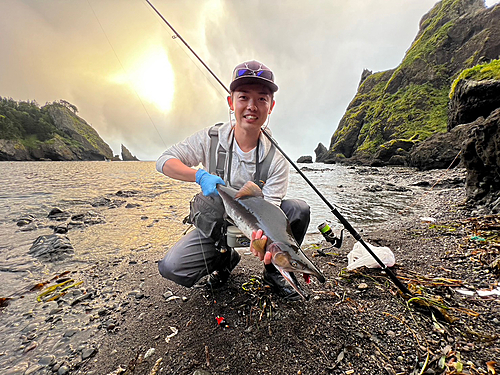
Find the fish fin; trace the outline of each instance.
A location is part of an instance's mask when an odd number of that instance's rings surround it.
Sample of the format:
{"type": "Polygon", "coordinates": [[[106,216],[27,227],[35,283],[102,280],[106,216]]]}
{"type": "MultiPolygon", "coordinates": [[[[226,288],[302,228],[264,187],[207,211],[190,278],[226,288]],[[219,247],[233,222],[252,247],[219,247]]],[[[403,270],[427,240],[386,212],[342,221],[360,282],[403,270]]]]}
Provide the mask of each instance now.
{"type": "Polygon", "coordinates": [[[280,252],[276,252],[273,257],[273,262],[277,267],[284,268],[290,264],[289,261],[289,257],[288,257],[282,253],[284,252],[278,251],[280,252]]]}
{"type": "Polygon", "coordinates": [[[252,181],[248,181],[237,193],[234,198],[237,199],[244,197],[263,197],[262,190],[252,181]]]}
{"type": "Polygon", "coordinates": [[[265,239],[259,238],[261,239],[257,239],[253,240],[252,245],[252,247],[258,251],[260,253],[264,254],[267,241],[267,239],[265,239]]]}

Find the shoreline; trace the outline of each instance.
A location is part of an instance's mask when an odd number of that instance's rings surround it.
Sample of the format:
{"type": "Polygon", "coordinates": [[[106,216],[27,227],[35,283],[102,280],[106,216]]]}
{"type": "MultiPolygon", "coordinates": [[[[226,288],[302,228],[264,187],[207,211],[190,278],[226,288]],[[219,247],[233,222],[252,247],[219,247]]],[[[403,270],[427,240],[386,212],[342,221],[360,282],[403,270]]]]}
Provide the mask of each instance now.
{"type": "MultiPolygon", "coordinates": [[[[426,368],[438,370],[439,361],[444,355],[447,363],[460,362],[464,369],[486,374],[488,361],[500,355],[495,347],[500,329],[498,312],[499,300],[467,300],[456,293],[448,298],[466,309],[484,303],[479,318],[457,313],[459,320],[451,324],[443,317],[435,323],[419,305],[412,310],[400,306],[404,301],[393,284],[377,270],[356,271],[348,275],[342,270],[346,263],[345,257],[354,242],[349,235],[336,256],[313,257],[315,245],[305,250],[308,256],[328,271],[328,281],[324,286],[314,282],[306,289],[312,294],[309,302],[287,303],[271,295],[259,285],[260,265],[250,255],[243,255],[242,261],[234,271],[227,286],[215,292],[180,287],[155,275],[155,265],[152,260],[130,274],[131,283],[143,281],[144,298],[132,302],[137,307],[124,314],[116,332],[105,334],[96,356],[85,363],[77,374],[114,374],[126,369],[135,374],[169,373],[182,374],[226,374],[231,373],[296,374],[364,374],[407,373],[427,362],[426,368]],[[463,339],[458,332],[470,324],[476,332],[463,339]],[[228,329],[217,325],[215,316],[224,316],[228,329]],[[481,345],[480,337],[490,337],[490,344],[481,345]],[[251,292],[243,292],[242,285],[251,292]]],[[[463,239],[464,231],[437,233],[434,228],[467,220],[469,211],[462,206],[465,198],[463,189],[444,189],[426,194],[425,205],[435,219],[434,227],[421,221],[418,214],[399,217],[384,228],[365,235],[367,242],[390,247],[396,255],[396,272],[407,283],[408,276],[418,279],[442,277],[466,280],[468,272],[448,270],[449,264],[443,262],[463,239]]],[[[489,285],[485,280],[491,275],[487,273],[476,289],[489,285]]],[[[442,294],[441,287],[427,287],[438,295],[442,294]]],[[[474,286],[474,279],[460,284],[474,286]]]]}
{"type": "MultiPolygon", "coordinates": [[[[371,244],[390,247],[396,258],[395,272],[406,285],[412,284],[444,299],[447,305],[480,312],[478,318],[455,312],[459,320],[451,323],[437,317],[437,326],[430,315],[419,306],[410,307],[389,279],[375,269],[346,272],[347,255],[354,244],[349,234],[340,250],[330,249],[328,256],[317,256],[317,249],[328,248],[328,243],[312,244],[304,249],[309,258],[322,269],[328,279],[324,285],[315,280],[304,288],[312,295],[308,302],[287,303],[273,295],[261,285],[262,265],[244,249],[238,249],[243,258],[224,288],[214,291],[182,287],[164,279],[158,274],[156,262],[163,254],[163,249],[152,246],[131,251],[118,258],[110,258],[71,273],[72,279],[85,281],[83,286],[64,297],[62,301],[38,305],[24,316],[28,321],[23,329],[24,342],[19,349],[24,359],[13,369],[14,373],[103,374],[220,374],[243,373],[280,374],[344,374],[352,370],[354,374],[405,374],[424,364],[428,354],[427,366],[437,372],[439,359],[444,355],[448,364],[460,351],[464,369],[481,368],[487,373],[486,362],[498,356],[499,319],[500,300],[463,297],[455,292],[459,285],[425,286],[422,281],[438,277],[463,281],[459,286],[485,289],[499,279],[484,267],[478,267],[476,258],[467,259],[462,250],[470,241],[470,209],[464,206],[465,188],[452,184],[442,184],[424,194],[409,212],[396,215],[382,226],[365,227],[360,231],[364,240],[371,244]],[[55,340],[50,352],[38,353],[52,338],[50,332],[56,332],[62,323],[64,328],[62,340],[55,340]],[[216,316],[225,317],[228,327],[218,326],[216,316]],[[65,354],[57,357],[51,354],[65,345],[65,354]],[[431,224],[423,222],[419,217],[433,217],[436,221],[431,224]]],[[[408,178],[396,174],[393,183],[408,178]]],[[[439,173],[428,173],[430,180],[439,173]]]]}

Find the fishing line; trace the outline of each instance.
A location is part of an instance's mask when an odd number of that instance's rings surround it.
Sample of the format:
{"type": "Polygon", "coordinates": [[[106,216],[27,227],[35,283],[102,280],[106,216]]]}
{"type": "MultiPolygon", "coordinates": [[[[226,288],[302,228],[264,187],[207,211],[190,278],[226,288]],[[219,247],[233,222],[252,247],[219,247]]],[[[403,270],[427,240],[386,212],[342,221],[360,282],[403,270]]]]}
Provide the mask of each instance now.
{"type": "Polygon", "coordinates": [[[136,91],[129,78],[129,76],[120,59],[109,39],[106,33],[89,0],[87,0],[88,4],[94,15],[107,41],[114,54],[120,65],[128,81],[130,88],[133,90],[140,102],[149,119],[156,131],[165,148],[167,148],[167,146],[154,122],[138,92],[136,91]]]}
{"type": "MultiPolygon", "coordinates": [[[[122,62],[112,44],[89,0],[86,0],[99,25],[108,43],[120,65],[127,78],[129,85],[135,93],[148,117],[165,147],[166,148],[167,146],[153,120],[143,102],[139,94],[135,89],[131,83],[129,77],[125,68],[122,62]]],[[[208,264],[206,258],[203,244],[201,240],[201,235],[198,231],[198,235],[206,270],[209,277],[210,275],[208,264]]],[[[178,48],[181,49],[198,68],[206,78],[208,82],[212,85],[218,94],[224,97],[220,92],[208,79],[205,74],[195,63],[189,55],[177,44],[178,48]]],[[[214,317],[217,317],[214,306],[216,302],[214,289],[210,283],[210,289],[212,297],[213,304],[211,305],[212,309],[212,313],[214,317]]],[[[173,35],[173,39],[179,36],[174,37],[173,35]]]]}
{"type": "MultiPolygon", "coordinates": [[[[203,244],[201,240],[201,233],[198,229],[198,237],[200,245],[202,249],[202,253],[205,265],[206,270],[207,272],[207,276],[210,277],[210,273],[208,267],[203,244]]],[[[212,312],[213,316],[215,317],[216,315],[214,305],[216,304],[215,293],[213,287],[211,283],[209,283],[212,296],[212,299],[213,303],[211,304],[212,312]]]]}
{"type": "MultiPolygon", "coordinates": [[[[147,0],[146,1],[150,6],[149,8],[145,3],[141,3],[153,14],[155,13],[161,17],[164,23],[162,23],[155,18],[162,28],[166,30],[169,34],[173,32],[172,38],[176,43],[177,48],[179,48],[200,72],[204,76],[206,80],[222,98],[226,98],[225,94],[221,94],[220,90],[213,83],[206,74],[206,71],[202,70],[196,62],[181,46],[176,39],[180,39],[188,48],[194,55],[194,52],[187,44],[184,40],[170,25],[156,8],[147,0]],[[170,29],[165,26],[165,23],[170,27],[170,29]]],[[[206,64],[202,62],[205,68],[209,69],[206,64]]],[[[215,78],[216,77],[213,72],[212,74],[215,78]]]]}
{"type": "MultiPolygon", "coordinates": [[[[207,82],[211,85],[220,96],[225,99],[225,95],[221,94],[219,90],[206,75],[200,68],[188,53],[177,43],[176,39],[180,39],[186,46],[200,61],[204,66],[215,78],[220,84],[224,86],[223,84],[217,77],[209,68],[196,54],[191,48],[184,40],[175,30],[154,6],[147,0],[146,1],[155,12],[170,28],[175,34],[171,36],[176,42],[177,47],[186,55],[202,74],[206,78],[207,82]]],[[[198,235],[206,270],[207,272],[207,277],[210,277],[210,274],[206,257],[203,244],[201,240],[201,234],[198,230],[198,235]]],[[[209,281],[208,284],[209,284],[213,302],[211,306],[213,316],[217,318],[214,306],[216,303],[215,293],[212,285],[209,281]]],[[[162,24],[162,27],[167,30],[164,24],[162,24]]],[[[150,12],[152,10],[148,8],[150,12]]],[[[231,122],[231,115],[230,120],[231,122]]]]}
{"type": "Polygon", "coordinates": [[[208,66],[196,53],[188,44],[182,37],[170,24],[163,16],[152,4],[149,0],[145,0],[157,14],[170,28],[174,33],[192,53],[200,62],[212,75],[222,87],[224,87],[228,94],[230,93],[228,89],[226,88],[224,84],[213,72],[208,66]]]}
{"type": "MultiPolygon", "coordinates": [[[[322,194],[299,168],[281,148],[266,129],[261,129],[262,132],[290,164],[329,208],[331,212],[351,234],[355,240],[359,242],[364,248],[373,258],[387,275],[400,290],[405,295],[412,295],[408,289],[380,259],[362,238],[360,235],[337,209],[322,194]]],[[[150,2],[149,0],[145,0],[155,11],[177,36],[212,75],[223,88],[230,94],[230,92],[227,88],[204,62],[192,49],[187,43],[161,14],[150,2]]]]}

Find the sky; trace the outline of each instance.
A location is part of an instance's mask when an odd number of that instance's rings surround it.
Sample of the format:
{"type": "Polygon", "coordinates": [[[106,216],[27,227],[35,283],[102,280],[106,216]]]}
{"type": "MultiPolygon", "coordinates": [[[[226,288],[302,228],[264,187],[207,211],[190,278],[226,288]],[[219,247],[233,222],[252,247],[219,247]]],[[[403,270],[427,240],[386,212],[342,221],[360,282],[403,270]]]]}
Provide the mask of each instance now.
{"type": "MultiPolygon", "coordinates": [[[[76,105],[79,115],[95,128],[117,155],[122,143],[141,160],[155,160],[167,147],[208,126],[229,120],[226,92],[197,60],[144,0],[0,0],[0,96],[21,100],[36,100],[40,105],[62,99],[76,105]]],[[[355,95],[363,68],[375,72],[396,68],[416,35],[421,17],[432,8],[437,0],[275,0],[149,0],[228,88],[233,67],[241,62],[256,59],[273,70],[279,89],[275,96],[276,102],[269,124],[275,140],[293,161],[304,154],[314,156],[314,150],[320,142],[328,147],[332,136],[349,103],[355,95]]],[[[487,0],[485,5],[490,6],[499,1],[487,0]]]]}

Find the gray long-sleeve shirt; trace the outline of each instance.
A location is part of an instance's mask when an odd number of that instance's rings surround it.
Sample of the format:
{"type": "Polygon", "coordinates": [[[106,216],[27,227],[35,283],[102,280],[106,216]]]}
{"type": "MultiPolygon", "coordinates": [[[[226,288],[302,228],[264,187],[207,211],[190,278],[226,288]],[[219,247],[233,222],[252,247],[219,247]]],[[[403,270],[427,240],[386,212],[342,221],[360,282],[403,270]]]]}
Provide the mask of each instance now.
{"type": "MultiPolygon", "coordinates": [[[[211,139],[209,133],[210,126],[195,133],[183,141],[176,144],[167,149],[157,160],[156,165],[156,169],[162,173],[164,163],[170,159],[179,159],[181,162],[190,167],[196,167],[201,163],[203,167],[208,170],[210,161],[210,149],[211,139]]],[[[233,145],[232,158],[229,158],[229,152],[233,130],[229,123],[226,123],[218,128],[219,133],[218,142],[227,153],[225,170],[227,171],[227,163],[232,159],[231,167],[230,184],[233,188],[240,189],[247,181],[254,180],[256,157],[255,158],[256,148],[248,152],[243,152],[235,141],[233,145]]],[[[289,166],[282,154],[278,151],[275,152],[269,168],[268,178],[262,190],[265,199],[274,204],[279,205],[286,194],[288,186],[289,166]]],[[[271,141],[261,133],[259,140],[259,161],[262,161],[268,153],[272,145],[271,141]]]]}

